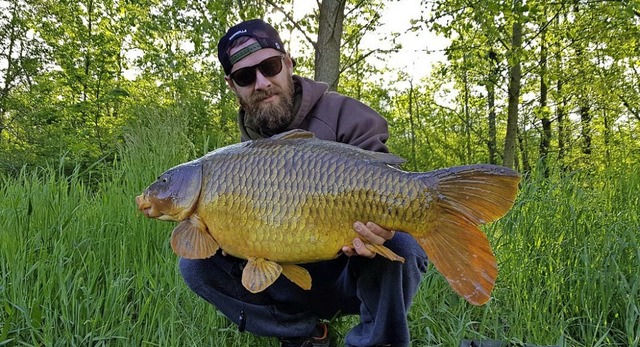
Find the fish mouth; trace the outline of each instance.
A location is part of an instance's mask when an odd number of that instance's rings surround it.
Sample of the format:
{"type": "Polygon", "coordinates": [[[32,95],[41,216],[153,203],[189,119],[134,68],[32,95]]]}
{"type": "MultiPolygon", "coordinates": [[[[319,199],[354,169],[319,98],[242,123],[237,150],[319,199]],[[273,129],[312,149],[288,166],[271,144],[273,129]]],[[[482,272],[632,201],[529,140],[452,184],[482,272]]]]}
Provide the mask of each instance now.
{"type": "Polygon", "coordinates": [[[135,201],[138,207],[138,211],[139,209],[146,217],[151,218],[155,218],[161,215],[152,207],[154,207],[145,194],[141,194],[141,195],[136,196],[135,201]]]}
{"type": "Polygon", "coordinates": [[[151,198],[143,193],[143,194],[136,196],[135,201],[138,207],[138,210],[142,212],[147,218],[152,218],[167,221],[180,221],[185,218],[180,218],[171,213],[163,212],[163,210],[166,210],[166,206],[163,207],[162,201],[158,201],[152,197],[151,198]]]}

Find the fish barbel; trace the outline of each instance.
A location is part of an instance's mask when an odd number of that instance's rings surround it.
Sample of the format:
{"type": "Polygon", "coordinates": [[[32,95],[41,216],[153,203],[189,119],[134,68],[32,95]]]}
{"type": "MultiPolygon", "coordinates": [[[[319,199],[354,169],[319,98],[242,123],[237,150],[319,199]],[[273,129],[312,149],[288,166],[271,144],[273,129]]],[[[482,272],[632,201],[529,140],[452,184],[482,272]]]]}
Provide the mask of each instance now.
{"type": "MultiPolygon", "coordinates": [[[[176,254],[185,258],[202,259],[212,256],[220,249],[233,256],[247,260],[241,282],[251,292],[260,292],[270,285],[282,274],[302,288],[311,289],[311,275],[300,264],[336,258],[344,245],[351,245],[356,235],[352,225],[356,221],[370,221],[390,230],[397,230],[411,234],[426,252],[430,260],[454,290],[472,304],[481,305],[489,300],[497,275],[497,264],[488,240],[478,226],[495,220],[505,215],[514,203],[520,175],[511,169],[492,165],[468,165],[422,173],[402,171],[393,166],[404,161],[392,154],[367,151],[354,146],[315,138],[311,132],[295,130],[266,139],[245,142],[221,148],[195,160],[177,166],[165,172],[136,199],[137,206],[147,217],[180,222],[172,232],[171,245],[176,254]]],[[[369,250],[394,261],[405,261],[383,245],[365,243],[369,250]]]]}

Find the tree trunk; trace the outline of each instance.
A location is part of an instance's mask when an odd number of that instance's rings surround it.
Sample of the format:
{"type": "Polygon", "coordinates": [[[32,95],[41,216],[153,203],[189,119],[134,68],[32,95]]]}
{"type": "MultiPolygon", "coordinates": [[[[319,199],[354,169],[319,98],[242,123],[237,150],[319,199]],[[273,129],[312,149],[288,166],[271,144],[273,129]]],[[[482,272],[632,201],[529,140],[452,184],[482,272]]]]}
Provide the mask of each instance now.
{"type": "Polygon", "coordinates": [[[519,131],[518,136],[518,142],[520,146],[522,168],[521,170],[525,175],[531,172],[531,165],[529,157],[527,150],[527,141],[523,133],[519,131]]]}
{"type": "MultiPolygon", "coordinates": [[[[569,129],[567,116],[566,112],[568,100],[564,93],[564,74],[565,68],[563,62],[565,52],[563,49],[551,48],[554,50],[552,54],[554,61],[553,67],[556,75],[557,75],[556,90],[557,99],[555,101],[556,106],[555,113],[555,117],[557,121],[558,153],[558,164],[562,171],[566,172],[570,170],[564,159],[567,155],[568,151],[567,147],[569,143],[569,138],[568,133],[569,129]]],[[[554,31],[558,31],[564,20],[564,15],[561,14],[556,17],[554,31]]],[[[562,46],[565,44],[560,44],[556,46],[562,46]]]]}
{"type": "Polygon", "coordinates": [[[323,0],[320,6],[320,13],[318,37],[315,53],[315,80],[325,82],[329,84],[329,89],[333,91],[337,90],[339,81],[340,61],[340,50],[343,27],[345,0],[323,0]]]}
{"type": "Polygon", "coordinates": [[[522,0],[514,0],[514,11],[515,19],[512,28],[511,55],[508,60],[510,65],[509,74],[508,101],[508,107],[507,130],[505,140],[503,165],[510,168],[515,168],[515,162],[518,120],[518,113],[521,79],[521,59],[519,56],[522,44],[522,25],[520,16],[522,0]]]}
{"type": "Polygon", "coordinates": [[[495,100],[495,87],[497,83],[498,75],[498,66],[495,52],[492,49],[489,53],[491,68],[487,86],[488,121],[488,138],[487,142],[489,154],[489,164],[497,164],[497,136],[496,123],[495,100]]]}
{"type": "Polygon", "coordinates": [[[612,165],[611,150],[612,126],[610,118],[608,114],[607,110],[603,110],[604,134],[603,133],[604,140],[605,160],[606,164],[610,167],[612,165]]]}
{"type": "Polygon", "coordinates": [[[567,151],[566,147],[568,142],[566,124],[566,105],[567,101],[565,97],[561,96],[563,92],[563,84],[562,77],[561,75],[559,81],[558,79],[556,90],[561,99],[556,108],[556,116],[558,127],[558,159],[563,170],[566,171],[567,168],[563,161],[566,155],[567,151]]]}
{"type": "Polygon", "coordinates": [[[548,88],[546,83],[547,73],[547,54],[546,29],[542,34],[541,39],[540,62],[540,110],[542,126],[542,131],[539,148],[540,158],[544,177],[549,178],[549,168],[548,159],[551,137],[551,121],[547,109],[548,88]]]}
{"type": "Polygon", "coordinates": [[[471,160],[471,120],[470,113],[469,109],[470,97],[467,66],[466,57],[466,53],[463,57],[463,62],[464,70],[463,74],[464,92],[464,110],[465,134],[465,163],[469,163],[471,160]]]}
{"type": "Polygon", "coordinates": [[[590,107],[589,105],[585,103],[580,108],[579,112],[580,112],[581,125],[582,147],[582,153],[589,156],[592,152],[592,147],[591,124],[591,119],[592,119],[590,107]]]}
{"type": "Polygon", "coordinates": [[[409,119],[410,125],[411,147],[411,153],[413,164],[413,171],[417,171],[416,135],[415,127],[415,123],[413,117],[414,112],[413,111],[413,93],[414,89],[413,84],[413,80],[411,79],[409,80],[410,86],[409,92],[408,109],[409,119]]]}

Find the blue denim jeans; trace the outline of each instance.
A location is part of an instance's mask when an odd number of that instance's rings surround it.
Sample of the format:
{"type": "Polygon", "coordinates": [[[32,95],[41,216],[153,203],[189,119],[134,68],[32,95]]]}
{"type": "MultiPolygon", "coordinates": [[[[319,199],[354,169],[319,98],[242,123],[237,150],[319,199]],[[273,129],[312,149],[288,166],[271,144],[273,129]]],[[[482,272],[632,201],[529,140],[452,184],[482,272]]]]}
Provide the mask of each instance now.
{"type": "Polygon", "coordinates": [[[396,346],[409,346],[410,340],[407,318],[407,312],[427,267],[427,256],[415,240],[406,233],[399,232],[384,245],[406,259],[405,263],[394,262],[380,256],[371,259],[356,256],[352,257],[341,256],[333,260],[301,265],[310,272],[312,279],[312,290],[303,290],[282,276],[263,292],[253,294],[247,291],[240,282],[244,260],[219,254],[203,260],[180,259],[179,265],[182,276],[189,288],[214,306],[228,318],[243,329],[260,336],[289,337],[308,336],[320,319],[329,319],[338,315],[360,315],[360,322],[348,332],[344,342],[348,346],[374,346],[384,344],[396,346]]]}

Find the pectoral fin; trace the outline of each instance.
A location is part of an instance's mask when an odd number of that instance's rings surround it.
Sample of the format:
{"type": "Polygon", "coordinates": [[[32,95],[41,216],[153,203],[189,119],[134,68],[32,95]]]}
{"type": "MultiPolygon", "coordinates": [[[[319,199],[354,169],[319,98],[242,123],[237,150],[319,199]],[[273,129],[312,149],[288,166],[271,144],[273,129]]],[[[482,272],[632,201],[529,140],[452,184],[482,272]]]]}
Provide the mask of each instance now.
{"type": "Polygon", "coordinates": [[[403,263],[406,262],[404,258],[396,254],[388,248],[382,245],[367,243],[365,243],[366,248],[370,250],[372,252],[380,255],[393,261],[399,261],[403,263]]]}
{"type": "Polygon", "coordinates": [[[282,264],[282,273],[290,280],[294,283],[306,290],[311,289],[312,281],[311,277],[308,271],[304,268],[300,266],[293,264],[282,264]]]}
{"type": "Polygon", "coordinates": [[[241,281],[244,287],[249,291],[253,293],[261,292],[274,283],[277,278],[279,277],[283,270],[282,266],[277,263],[261,258],[250,258],[244,268],[241,281]]]}
{"type": "Polygon", "coordinates": [[[177,225],[172,234],[171,241],[172,249],[176,255],[189,259],[205,259],[215,254],[220,247],[209,233],[207,227],[198,215],[195,214],[177,225]]]}

